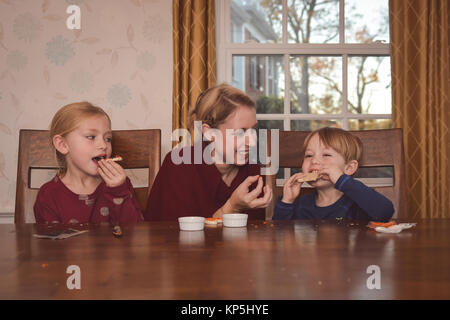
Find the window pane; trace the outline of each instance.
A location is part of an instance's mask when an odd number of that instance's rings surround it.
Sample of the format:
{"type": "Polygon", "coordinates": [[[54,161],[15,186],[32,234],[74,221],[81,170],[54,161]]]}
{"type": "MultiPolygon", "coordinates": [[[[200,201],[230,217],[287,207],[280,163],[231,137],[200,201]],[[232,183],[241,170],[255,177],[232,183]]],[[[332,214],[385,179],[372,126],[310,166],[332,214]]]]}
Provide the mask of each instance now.
{"type": "Polygon", "coordinates": [[[230,8],[231,38],[231,42],[236,43],[243,43],[253,41],[261,43],[281,43],[282,39],[282,0],[232,0],[230,8]]]}
{"type": "MultiPolygon", "coordinates": [[[[258,120],[258,130],[263,129],[275,129],[284,130],[284,121],[282,120],[258,120]]],[[[276,178],[279,179],[283,179],[284,177],[284,170],[280,169],[277,174],[276,178]]],[[[259,163],[263,165],[265,164],[265,159],[263,162],[261,158],[260,150],[258,149],[258,159],[259,163]]],[[[265,148],[266,146],[259,141],[258,144],[258,148],[261,148],[261,147],[265,148]]],[[[262,138],[267,136],[260,136],[259,130],[258,132],[258,139],[262,138]]]]}
{"type": "Polygon", "coordinates": [[[349,119],[348,122],[349,126],[349,130],[365,130],[384,129],[388,129],[392,128],[392,120],[390,119],[367,119],[363,120],[353,119],[349,119]]]}
{"type": "Polygon", "coordinates": [[[300,0],[288,0],[288,23],[287,27],[288,33],[288,43],[339,43],[339,0],[320,1],[300,0]]]}
{"type": "Polygon", "coordinates": [[[277,171],[276,179],[285,179],[285,172],[284,168],[279,168],[278,173],[277,171]]]}
{"type": "Polygon", "coordinates": [[[294,131],[311,131],[319,129],[323,127],[336,127],[341,128],[341,121],[335,120],[291,120],[291,130],[294,131]]]}
{"type": "Polygon", "coordinates": [[[348,108],[349,112],[357,114],[390,114],[392,110],[391,101],[391,84],[390,57],[372,57],[365,56],[361,57],[350,57],[348,60],[348,108]]]}
{"type": "Polygon", "coordinates": [[[346,42],[355,43],[370,43],[379,40],[389,43],[389,21],[388,0],[345,0],[345,26],[346,42]]]}
{"type": "Polygon", "coordinates": [[[284,78],[283,55],[247,55],[243,56],[239,55],[233,55],[232,68],[233,85],[245,92],[257,103],[257,113],[283,113],[284,107],[283,96],[284,98],[284,78]]]}
{"type": "Polygon", "coordinates": [[[284,130],[283,121],[284,120],[258,120],[258,129],[275,129],[284,130]]]}
{"type": "Polygon", "coordinates": [[[273,96],[269,96],[261,95],[256,101],[257,113],[262,114],[264,114],[283,113],[284,107],[284,99],[282,98],[277,98],[273,96]]]}
{"type": "Polygon", "coordinates": [[[290,91],[291,107],[291,113],[316,114],[334,114],[341,113],[342,109],[342,57],[297,56],[292,56],[290,60],[290,81],[291,87],[290,91]]]}
{"type": "Polygon", "coordinates": [[[359,167],[353,177],[356,178],[393,178],[393,167],[359,167]]]}

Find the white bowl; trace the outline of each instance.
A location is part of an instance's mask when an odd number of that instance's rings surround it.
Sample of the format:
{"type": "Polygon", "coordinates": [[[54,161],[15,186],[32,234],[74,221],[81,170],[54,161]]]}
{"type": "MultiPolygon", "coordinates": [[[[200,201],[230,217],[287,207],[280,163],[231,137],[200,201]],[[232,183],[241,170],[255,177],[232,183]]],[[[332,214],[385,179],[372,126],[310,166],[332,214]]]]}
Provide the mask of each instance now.
{"type": "Polygon", "coordinates": [[[182,217],[178,218],[180,229],[180,230],[187,231],[199,231],[204,230],[205,217],[193,216],[189,216],[187,217],[182,217]]]}
{"type": "Polygon", "coordinates": [[[247,224],[248,214],[234,213],[230,213],[232,214],[224,214],[222,215],[224,228],[225,227],[245,227],[247,224]]]}

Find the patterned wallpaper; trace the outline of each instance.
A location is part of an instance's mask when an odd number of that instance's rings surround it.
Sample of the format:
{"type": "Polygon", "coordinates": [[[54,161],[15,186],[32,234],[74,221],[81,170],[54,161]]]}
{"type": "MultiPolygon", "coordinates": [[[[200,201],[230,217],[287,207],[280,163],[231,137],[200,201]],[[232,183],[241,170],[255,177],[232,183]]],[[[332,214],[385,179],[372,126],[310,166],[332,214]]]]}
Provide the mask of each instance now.
{"type": "Polygon", "coordinates": [[[71,102],[87,100],[104,108],[111,117],[113,129],[162,128],[162,155],[170,150],[171,117],[172,73],[171,1],[163,0],[0,0],[0,212],[14,212],[19,129],[47,129],[54,113],[62,106],[71,102]],[[81,14],[81,29],[69,30],[65,21],[72,15],[65,10],[72,4],[79,6],[81,14]]]}

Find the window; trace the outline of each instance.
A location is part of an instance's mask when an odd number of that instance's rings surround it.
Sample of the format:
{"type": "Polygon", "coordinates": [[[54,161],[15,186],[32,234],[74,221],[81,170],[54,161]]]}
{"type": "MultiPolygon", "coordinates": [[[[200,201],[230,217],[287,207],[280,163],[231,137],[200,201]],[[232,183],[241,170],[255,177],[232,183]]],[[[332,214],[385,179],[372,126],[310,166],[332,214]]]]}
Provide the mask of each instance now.
{"type": "Polygon", "coordinates": [[[391,108],[388,0],[320,0],[222,0],[217,2],[218,12],[218,27],[219,81],[226,81],[241,89],[251,96],[258,104],[258,120],[264,120],[263,125],[279,127],[279,121],[283,121],[283,130],[313,130],[326,125],[332,125],[352,130],[359,130],[391,127],[391,108]]]}
{"type": "Polygon", "coordinates": [[[244,91],[256,101],[259,128],[290,130],[314,130],[324,126],[335,126],[350,130],[391,128],[391,86],[389,40],[389,23],[388,0],[217,0],[218,58],[218,80],[230,83],[244,91]]]}

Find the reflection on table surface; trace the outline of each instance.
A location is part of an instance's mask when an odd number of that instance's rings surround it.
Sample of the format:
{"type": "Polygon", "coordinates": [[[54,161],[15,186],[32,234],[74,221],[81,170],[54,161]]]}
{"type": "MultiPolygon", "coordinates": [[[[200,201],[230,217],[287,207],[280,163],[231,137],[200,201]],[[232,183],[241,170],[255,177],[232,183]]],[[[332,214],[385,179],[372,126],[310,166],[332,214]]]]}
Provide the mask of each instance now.
{"type": "Polygon", "coordinates": [[[228,228],[221,226],[206,226],[203,231],[180,231],[177,222],[147,222],[134,226],[122,226],[123,237],[115,238],[109,225],[75,227],[90,231],[64,240],[35,239],[32,234],[46,232],[36,225],[0,225],[0,299],[271,299],[450,299],[450,220],[418,220],[416,227],[397,234],[380,234],[366,227],[367,222],[341,221],[249,221],[246,228],[228,228]],[[68,290],[67,282],[71,274],[65,272],[70,265],[79,266],[81,289],[68,290]],[[369,289],[377,280],[381,288],[369,289]],[[376,276],[373,267],[380,269],[376,276]]]}

